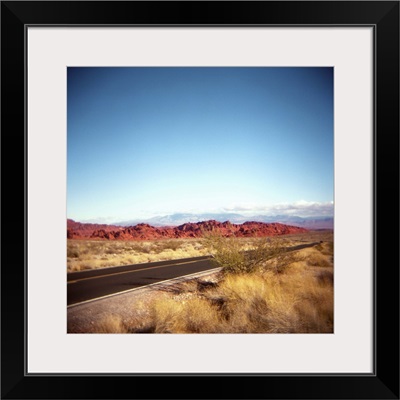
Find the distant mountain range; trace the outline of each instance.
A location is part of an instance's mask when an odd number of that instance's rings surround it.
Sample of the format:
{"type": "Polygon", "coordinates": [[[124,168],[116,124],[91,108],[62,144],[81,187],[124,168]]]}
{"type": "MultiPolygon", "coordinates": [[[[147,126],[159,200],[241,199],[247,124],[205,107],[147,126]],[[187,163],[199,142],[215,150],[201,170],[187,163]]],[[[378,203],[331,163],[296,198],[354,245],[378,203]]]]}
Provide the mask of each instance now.
{"type": "Polygon", "coordinates": [[[305,217],[281,215],[271,216],[260,215],[256,216],[246,216],[235,213],[205,213],[201,214],[179,213],[169,215],[153,217],[145,220],[132,220],[124,221],[112,224],[116,226],[132,226],[140,223],[144,223],[159,227],[164,226],[176,226],[188,223],[193,223],[211,220],[215,220],[219,222],[229,221],[235,224],[241,224],[247,221],[254,221],[268,223],[279,223],[306,228],[307,229],[333,229],[334,225],[334,221],[333,217],[327,217],[323,216],[319,217],[305,217]]]}
{"type": "Polygon", "coordinates": [[[176,226],[170,226],[156,227],[145,223],[141,223],[127,227],[99,224],[84,224],[67,219],[67,238],[72,239],[83,239],[87,238],[109,240],[146,240],[176,238],[201,238],[205,232],[217,232],[226,237],[234,236],[237,237],[259,237],[283,235],[307,232],[305,228],[276,223],[267,223],[251,221],[240,224],[235,224],[228,221],[222,222],[211,220],[191,223],[191,222],[176,226]]]}

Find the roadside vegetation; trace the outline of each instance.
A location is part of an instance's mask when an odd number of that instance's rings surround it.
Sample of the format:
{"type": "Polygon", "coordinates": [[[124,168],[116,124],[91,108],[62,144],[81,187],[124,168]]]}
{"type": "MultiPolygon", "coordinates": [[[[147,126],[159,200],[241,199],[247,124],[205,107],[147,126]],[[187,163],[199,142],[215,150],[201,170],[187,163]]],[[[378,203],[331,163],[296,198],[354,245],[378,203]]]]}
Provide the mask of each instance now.
{"type": "MultiPolygon", "coordinates": [[[[126,265],[168,260],[201,256],[210,254],[210,251],[218,250],[218,246],[224,243],[223,246],[227,246],[229,241],[225,242],[221,236],[219,239],[215,233],[210,232],[204,240],[195,238],[191,239],[168,239],[148,241],[123,241],[67,239],[67,272],[73,272],[94,269],[126,265]]],[[[292,246],[313,241],[328,240],[333,235],[328,232],[311,232],[306,234],[285,235],[284,237],[274,237],[268,239],[270,245],[275,246],[275,242],[280,242],[280,246],[292,246]]],[[[259,241],[259,238],[234,238],[235,240],[230,242],[232,246],[236,246],[236,250],[246,250],[254,248],[254,243],[259,241]]]]}
{"type": "Polygon", "coordinates": [[[134,264],[193,257],[198,256],[205,255],[206,250],[200,242],[195,240],[181,239],[171,239],[152,241],[117,241],[95,240],[79,240],[67,239],[67,272],[73,272],[85,270],[134,264]]]}
{"type": "Polygon", "coordinates": [[[301,236],[270,239],[266,238],[252,239],[224,238],[212,232],[201,241],[203,251],[214,256],[214,263],[222,269],[208,278],[199,278],[166,287],[146,305],[148,309],[147,317],[143,320],[124,322],[122,316],[106,315],[99,323],[97,332],[112,333],[252,333],[334,333],[334,304],[333,233],[312,237],[301,236]],[[288,245],[311,242],[323,237],[323,241],[314,246],[290,252],[286,251],[288,245]]]}

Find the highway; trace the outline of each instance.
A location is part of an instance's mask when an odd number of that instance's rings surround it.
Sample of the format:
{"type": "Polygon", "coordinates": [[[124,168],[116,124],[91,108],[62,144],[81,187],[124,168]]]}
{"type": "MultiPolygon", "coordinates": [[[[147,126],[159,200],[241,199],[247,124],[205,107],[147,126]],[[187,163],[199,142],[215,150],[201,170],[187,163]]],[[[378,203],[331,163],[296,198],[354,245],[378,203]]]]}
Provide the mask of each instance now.
{"type": "Polygon", "coordinates": [[[216,265],[212,263],[212,258],[208,256],[199,257],[132,265],[69,273],[67,275],[67,305],[69,306],[110,295],[123,292],[156,283],[183,276],[206,271],[216,268],[216,265]]]}
{"type": "MultiPolygon", "coordinates": [[[[198,257],[131,265],[68,273],[67,276],[67,306],[71,306],[92,300],[146,286],[168,280],[206,271],[211,270],[217,267],[212,261],[212,256],[198,257]]],[[[294,251],[317,245],[319,242],[304,244],[286,248],[287,252],[294,251]]]]}

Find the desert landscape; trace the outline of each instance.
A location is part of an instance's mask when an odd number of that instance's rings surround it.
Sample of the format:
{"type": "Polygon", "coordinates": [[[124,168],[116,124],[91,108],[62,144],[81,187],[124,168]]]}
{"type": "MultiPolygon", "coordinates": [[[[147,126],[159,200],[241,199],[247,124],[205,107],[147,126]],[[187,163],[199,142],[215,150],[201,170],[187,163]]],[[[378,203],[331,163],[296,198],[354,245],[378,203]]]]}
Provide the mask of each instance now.
{"type": "Polygon", "coordinates": [[[190,278],[177,279],[68,309],[68,333],[315,333],[333,333],[333,315],[334,307],[333,230],[311,230],[279,224],[265,224],[249,223],[241,225],[206,221],[200,224],[188,224],[184,227],[171,227],[162,229],[146,226],[125,228],[112,226],[89,226],[69,222],[69,235],[76,239],[68,239],[68,272],[80,271],[124,265],[211,255],[215,269],[212,273],[200,273],[190,278]],[[155,230],[179,236],[150,239],[155,230]],[[141,238],[127,240],[129,232],[141,232],[141,238]],[[117,240],[115,236],[125,238],[117,240]]]}
{"type": "Polygon", "coordinates": [[[161,334],[166,333],[334,333],[334,68],[329,66],[303,67],[246,66],[156,66],[110,67],[72,66],[67,68],[67,163],[66,266],[67,299],[67,333],[161,334]]]}
{"type": "MultiPolygon", "coordinates": [[[[67,224],[67,268],[68,272],[73,272],[96,268],[100,268],[148,262],[194,257],[208,254],[202,239],[205,232],[217,232],[223,237],[249,238],[269,236],[277,236],[308,232],[304,228],[275,223],[246,222],[242,224],[233,224],[228,221],[220,222],[213,220],[196,223],[187,223],[174,227],[155,227],[143,223],[128,227],[124,227],[112,225],[79,223],[68,219],[67,224]]],[[[244,239],[243,248],[247,246],[244,239]]]]}

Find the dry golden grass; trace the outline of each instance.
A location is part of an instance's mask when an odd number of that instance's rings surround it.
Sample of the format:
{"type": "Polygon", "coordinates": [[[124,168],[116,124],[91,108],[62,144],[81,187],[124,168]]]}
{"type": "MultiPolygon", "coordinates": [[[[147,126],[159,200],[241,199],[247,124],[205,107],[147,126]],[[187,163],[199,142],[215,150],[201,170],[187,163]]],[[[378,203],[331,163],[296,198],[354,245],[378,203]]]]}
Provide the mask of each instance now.
{"type": "MultiPolygon", "coordinates": [[[[79,240],[67,239],[67,272],[72,272],[93,269],[168,260],[201,256],[210,254],[210,249],[206,241],[199,239],[167,239],[148,241],[117,241],[95,240],[79,240]]],[[[235,258],[238,251],[249,250],[256,249],[260,241],[269,241],[272,243],[279,243],[280,246],[292,246],[309,242],[323,240],[325,246],[325,240],[332,240],[332,232],[310,232],[305,234],[288,235],[281,237],[277,237],[265,239],[253,238],[233,238],[233,254],[235,258]]]]}
{"type": "Polygon", "coordinates": [[[123,322],[121,317],[119,315],[109,314],[111,315],[106,315],[101,318],[97,323],[94,329],[95,333],[128,333],[128,329],[123,322]]]}
{"type": "Polygon", "coordinates": [[[72,272],[84,270],[150,262],[193,257],[205,255],[206,251],[202,245],[198,240],[186,239],[173,239],[149,241],[115,241],[73,240],[69,239],[67,242],[67,272],[72,272]]]}
{"type": "Polygon", "coordinates": [[[305,274],[298,271],[297,273],[277,274],[270,271],[264,274],[241,275],[237,274],[226,277],[216,289],[208,291],[185,301],[170,299],[155,302],[151,305],[153,333],[326,333],[333,332],[333,286],[325,281],[321,282],[309,272],[305,274]]]}
{"type": "MultiPolygon", "coordinates": [[[[224,261],[223,270],[212,284],[199,278],[164,289],[163,296],[156,296],[155,300],[142,306],[147,307],[146,318],[133,325],[124,324],[121,318],[114,315],[106,316],[95,326],[95,331],[101,333],[220,333],[224,334],[237,333],[334,333],[334,301],[333,234],[326,232],[310,234],[287,238],[277,238],[274,242],[250,239],[226,240],[214,247],[216,259],[224,261]],[[312,247],[286,253],[281,249],[323,240],[312,247]],[[242,257],[244,249],[253,251],[254,257],[242,257]],[[245,264],[254,262],[254,258],[257,262],[255,268],[245,264]],[[227,257],[219,257],[224,250],[228,253],[227,257]],[[237,262],[242,263],[240,268],[234,268],[237,262]]],[[[210,247],[198,240],[184,239],[170,241],[136,242],[96,242],[70,241],[68,248],[70,259],[80,261],[82,266],[90,265],[92,269],[98,260],[121,266],[123,262],[134,263],[133,259],[136,255],[144,257],[155,256],[151,261],[159,260],[163,257],[182,258],[210,253],[210,247]]],[[[140,262],[150,261],[143,257],[140,262]]]]}
{"type": "Polygon", "coordinates": [[[294,252],[290,262],[283,269],[271,268],[269,264],[276,260],[269,260],[264,266],[250,273],[235,273],[221,274],[219,283],[199,291],[199,280],[196,292],[194,282],[187,283],[186,290],[187,295],[183,300],[181,294],[166,299],[156,300],[150,305],[151,309],[150,331],[156,333],[332,333],[334,304],[333,287],[333,245],[323,243],[319,245],[294,252]]]}
{"type": "Polygon", "coordinates": [[[151,318],[154,323],[152,331],[155,333],[213,333],[217,327],[216,321],[220,318],[216,308],[211,307],[208,301],[202,298],[195,297],[179,302],[173,299],[169,299],[161,301],[154,302],[151,307],[151,318]]]}

